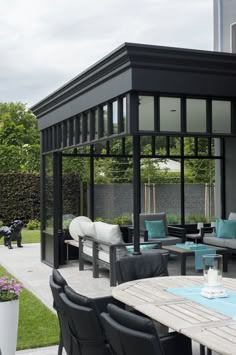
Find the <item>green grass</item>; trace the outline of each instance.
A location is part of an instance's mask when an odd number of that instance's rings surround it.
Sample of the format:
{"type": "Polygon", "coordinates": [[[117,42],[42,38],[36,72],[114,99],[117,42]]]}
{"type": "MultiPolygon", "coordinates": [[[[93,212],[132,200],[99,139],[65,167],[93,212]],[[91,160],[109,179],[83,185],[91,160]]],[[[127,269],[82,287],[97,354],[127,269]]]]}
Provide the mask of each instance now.
{"type": "MultiPolygon", "coordinates": [[[[20,296],[19,323],[18,331],[17,350],[47,346],[58,344],[59,340],[59,328],[57,316],[51,311],[38,299],[31,293],[24,288],[20,296]]],[[[0,266],[0,276],[7,275],[12,276],[4,268],[0,266]]]]}
{"type": "MultiPolygon", "coordinates": [[[[40,241],[40,230],[33,230],[23,229],[22,232],[22,244],[27,243],[39,243],[40,241]]],[[[1,238],[0,241],[0,245],[4,244],[3,243],[3,238],[1,238]]],[[[12,244],[17,243],[13,241],[12,244]]]]}

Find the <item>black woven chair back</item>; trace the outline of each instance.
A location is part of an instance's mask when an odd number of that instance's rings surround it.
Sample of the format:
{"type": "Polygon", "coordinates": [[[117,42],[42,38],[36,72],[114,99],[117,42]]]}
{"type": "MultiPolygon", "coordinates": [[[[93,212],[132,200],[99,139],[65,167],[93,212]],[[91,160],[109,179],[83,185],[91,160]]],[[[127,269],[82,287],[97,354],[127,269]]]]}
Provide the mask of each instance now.
{"type": "Polygon", "coordinates": [[[66,294],[60,293],[60,298],[63,305],[63,309],[69,318],[69,323],[70,333],[73,339],[77,344],[79,350],[79,354],[84,355],[111,355],[110,348],[106,341],[103,329],[102,329],[99,317],[96,311],[92,308],[79,305],[69,300],[66,294]]]}
{"type": "Polygon", "coordinates": [[[167,263],[168,254],[163,254],[158,250],[151,250],[153,251],[146,252],[139,255],[131,255],[123,257],[116,262],[116,276],[118,284],[134,280],[145,278],[155,277],[162,276],[168,276],[167,263]]]}
{"type": "Polygon", "coordinates": [[[164,353],[158,336],[152,321],[150,319],[142,317],[119,308],[118,306],[109,305],[108,308],[109,314],[105,313],[100,314],[105,329],[107,338],[112,350],[115,355],[141,355],[145,354],[152,355],[164,355],[164,353]]]}
{"type": "Polygon", "coordinates": [[[58,351],[58,355],[62,355],[62,348],[63,346],[66,351],[67,355],[79,355],[78,348],[77,344],[76,344],[71,336],[71,333],[69,327],[68,318],[65,312],[64,305],[61,300],[60,295],[60,294],[64,292],[64,288],[60,286],[55,283],[53,279],[53,276],[50,276],[49,282],[53,297],[53,306],[57,313],[59,322],[60,330],[60,342],[58,351]]]}

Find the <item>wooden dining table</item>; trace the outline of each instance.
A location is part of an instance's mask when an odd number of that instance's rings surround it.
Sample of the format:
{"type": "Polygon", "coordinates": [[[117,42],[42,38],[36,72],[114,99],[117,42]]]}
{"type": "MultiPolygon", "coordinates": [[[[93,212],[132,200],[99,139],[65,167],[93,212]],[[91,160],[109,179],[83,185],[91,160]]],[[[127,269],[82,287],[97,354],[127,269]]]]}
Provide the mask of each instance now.
{"type": "MultiPolygon", "coordinates": [[[[203,285],[203,276],[172,276],[170,277],[161,277],[137,280],[124,283],[115,287],[112,291],[113,297],[130,306],[147,316],[160,323],[178,332],[183,334],[207,348],[224,355],[232,355],[236,354],[236,321],[229,316],[218,312],[194,301],[176,295],[166,290],[169,288],[176,288],[203,285]]],[[[223,278],[223,288],[236,292],[236,279],[230,278],[223,278]]]]}

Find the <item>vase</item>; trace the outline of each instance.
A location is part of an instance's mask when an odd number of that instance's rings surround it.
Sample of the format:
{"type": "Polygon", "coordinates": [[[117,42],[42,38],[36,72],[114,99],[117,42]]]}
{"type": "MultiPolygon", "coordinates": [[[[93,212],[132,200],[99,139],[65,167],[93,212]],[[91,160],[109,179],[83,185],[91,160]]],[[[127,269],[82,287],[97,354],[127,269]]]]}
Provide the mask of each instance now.
{"type": "Polygon", "coordinates": [[[11,300],[13,301],[0,302],[0,349],[2,355],[15,355],[16,350],[17,338],[18,323],[19,313],[19,300],[11,300]]]}

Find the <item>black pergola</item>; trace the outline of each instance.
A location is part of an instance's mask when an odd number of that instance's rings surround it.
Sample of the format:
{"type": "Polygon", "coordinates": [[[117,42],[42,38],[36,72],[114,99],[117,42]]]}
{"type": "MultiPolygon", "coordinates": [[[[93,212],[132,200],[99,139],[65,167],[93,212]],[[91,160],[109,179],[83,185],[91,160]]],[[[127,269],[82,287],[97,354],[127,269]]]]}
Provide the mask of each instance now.
{"type": "Polygon", "coordinates": [[[73,157],[83,156],[90,158],[90,173],[89,216],[94,219],[94,159],[102,154],[95,149],[98,143],[104,142],[106,152],[103,157],[113,157],[112,140],[121,139],[121,152],[115,157],[130,157],[133,161],[133,211],[135,252],[139,253],[140,174],[140,159],[146,156],[141,153],[140,144],[141,137],[150,137],[152,152],[148,157],[162,157],[155,149],[158,137],[166,137],[166,148],[165,159],[170,157],[170,137],[180,137],[180,153],[175,158],[180,158],[181,168],[181,223],[184,224],[185,216],[184,185],[184,159],[187,158],[184,151],[184,137],[193,137],[194,145],[194,153],[190,159],[214,159],[218,161],[217,180],[218,212],[223,218],[231,211],[236,202],[236,196],[231,192],[236,174],[234,163],[235,135],[236,131],[235,108],[235,96],[236,56],[232,54],[126,43],[31,108],[37,117],[41,134],[41,198],[42,260],[52,266],[58,267],[60,262],[60,238],[62,227],[62,155],[69,155],[73,157]],[[208,142],[207,153],[200,157],[198,146],[198,137],[205,137],[208,142]],[[48,173],[52,176],[52,203],[48,207],[47,202],[48,188],[46,178],[48,173]],[[132,153],[126,151],[126,137],[132,137],[132,153]],[[51,228],[47,228],[48,209],[53,222],[51,228]],[[212,139],[215,139],[215,148],[212,152],[212,139]],[[81,147],[89,147],[82,151],[81,147]]]}

